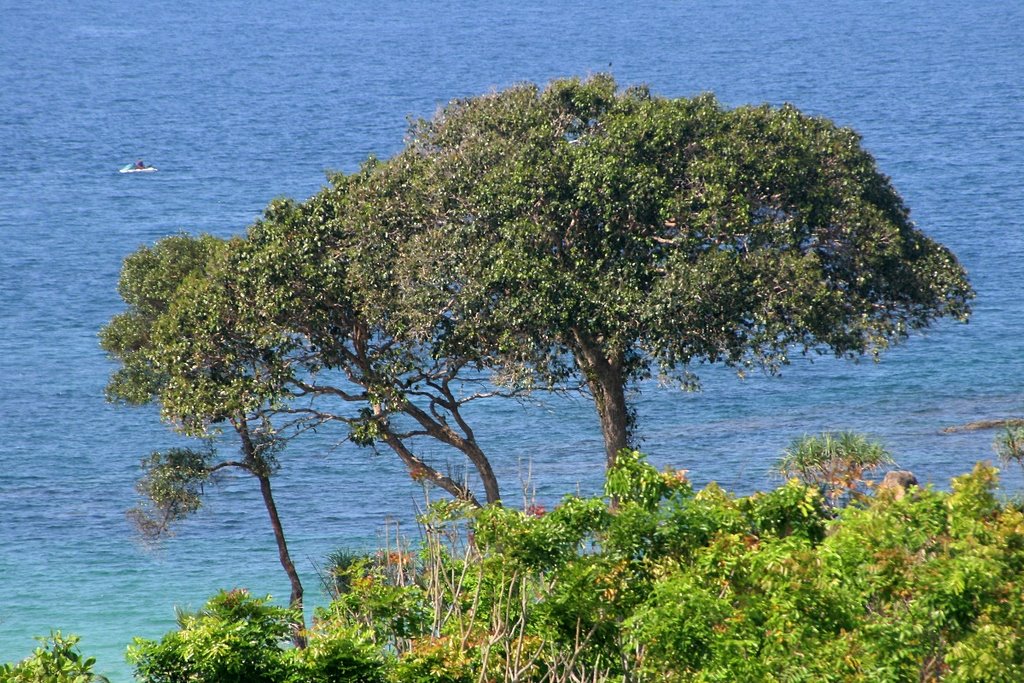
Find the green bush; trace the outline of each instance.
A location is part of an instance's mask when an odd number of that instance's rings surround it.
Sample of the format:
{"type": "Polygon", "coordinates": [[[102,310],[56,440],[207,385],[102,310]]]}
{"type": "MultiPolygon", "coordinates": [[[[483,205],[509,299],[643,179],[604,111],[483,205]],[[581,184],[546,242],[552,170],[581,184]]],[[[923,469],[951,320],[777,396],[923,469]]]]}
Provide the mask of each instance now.
{"type": "Polygon", "coordinates": [[[806,484],[819,486],[832,504],[860,496],[868,481],[865,475],[883,466],[893,464],[891,456],[880,444],[868,440],[865,436],[852,432],[826,432],[819,436],[805,436],[793,441],[776,463],[775,470],[786,477],[798,479],[806,484]]]}
{"type": "Polygon", "coordinates": [[[179,614],[179,629],[168,634],[159,642],[137,639],[129,651],[129,659],[135,666],[137,680],[146,683],[384,683],[386,659],[365,631],[353,626],[321,619],[308,635],[309,646],[302,650],[291,649],[288,641],[295,623],[291,611],[268,604],[268,598],[258,600],[241,589],[217,594],[197,614],[179,614]]]}
{"type": "Polygon", "coordinates": [[[386,660],[381,651],[363,629],[327,620],[318,622],[309,634],[308,647],[303,650],[294,650],[289,653],[292,670],[288,683],[383,683],[387,682],[386,669],[386,660]]]}
{"type": "Polygon", "coordinates": [[[950,493],[923,487],[906,496],[863,497],[840,509],[827,505],[819,486],[791,481],[773,491],[737,498],[712,485],[696,493],[680,473],[655,471],[638,453],[624,452],[609,480],[608,499],[568,498],[550,511],[439,504],[422,516],[423,545],[418,555],[389,548],[364,558],[347,554],[333,568],[337,599],[318,613],[305,651],[288,648],[289,613],[239,592],[218,595],[200,614],[183,616],[181,628],[158,643],[139,641],[133,651],[140,681],[256,681],[376,683],[509,681],[556,683],[566,681],[788,681],[825,682],[1024,681],[1024,514],[1018,505],[999,502],[997,471],[985,464],[954,480],[950,493]]]}
{"type": "Polygon", "coordinates": [[[64,637],[60,631],[55,631],[47,638],[38,638],[41,644],[31,656],[16,664],[0,665],[0,683],[107,683],[107,678],[91,672],[96,659],[83,657],[78,648],[79,637],[73,635],[64,637]]]}
{"type": "Polygon", "coordinates": [[[289,637],[294,620],[288,610],[268,605],[268,599],[256,599],[241,589],[217,594],[199,612],[178,614],[179,629],[166,635],[160,642],[136,639],[129,650],[128,659],[135,666],[137,679],[143,683],[274,683],[286,680],[290,675],[288,659],[282,645],[289,637]]]}

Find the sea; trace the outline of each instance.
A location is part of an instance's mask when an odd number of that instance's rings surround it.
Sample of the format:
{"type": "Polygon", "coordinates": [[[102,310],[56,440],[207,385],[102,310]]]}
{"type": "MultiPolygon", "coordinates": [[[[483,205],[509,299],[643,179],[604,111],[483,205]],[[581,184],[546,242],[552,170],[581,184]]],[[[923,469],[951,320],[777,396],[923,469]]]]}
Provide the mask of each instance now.
{"type": "MultiPolygon", "coordinates": [[[[787,102],[855,129],[908,204],[919,227],[957,253],[978,292],[969,324],[942,322],[884,354],[880,362],[798,357],[776,377],[738,375],[719,366],[697,367],[703,390],[692,394],[651,383],[636,388],[643,448],[655,464],[686,469],[698,487],[714,480],[739,495],[774,486],[771,465],[795,438],[828,430],[856,430],[882,443],[900,465],[939,489],[980,460],[994,460],[993,430],[943,434],[944,427],[1024,414],[1024,2],[799,0],[680,0],[354,1],[181,0],[174,3],[66,0],[35,3],[0,0],[0,662],[23,659],[51,629],[81,635],[80,647],[114,683],[133,679],[124,652],[134,637],[157,638],[174,627],[176,610],[198,609],[217,589],[239,587],[286,602],[288,587],[254,481],[226,477],[207,489],[204,508],[159,546],[142,543],[124,514],[135,502],[140,459],[151,451],[183,444],[151,408],[126,408],[105,402],[103,388],[114,366],[97,345],[98,328],[124,308],[116,288],[122,260],[136,249],[178,232],[241,235],[274,197],[307,198],[325,184],[327,170],[353,171],[368,156],[388,157],[401,148],[410,119],[432,116],[444,103],[524,82],[611,72],[621,85],[647,84],[655,94],[674,97],[713,92],[725,106],[787,102]],[[117,169],[140,158],[159,168],[154,174],[119,174],[117,169]]],[[[414,515],[427,496],[391,456],[325,438],[295,445],[283,454],[276,485],[283,522],[311,603],[323,603],[317,571],[336,548],[371,551],[399,533],[416,542],[414,515]]],[[[597,493],[602,485],[603,447],[591,404],[584,398],[539,397],[534,403],[490,403],[473,417],[510,503],[554,504],[566,493],[597,493]]],[[[1003,494],[1022,494],[1019,468],[1003,467],[1003,494]]]]}

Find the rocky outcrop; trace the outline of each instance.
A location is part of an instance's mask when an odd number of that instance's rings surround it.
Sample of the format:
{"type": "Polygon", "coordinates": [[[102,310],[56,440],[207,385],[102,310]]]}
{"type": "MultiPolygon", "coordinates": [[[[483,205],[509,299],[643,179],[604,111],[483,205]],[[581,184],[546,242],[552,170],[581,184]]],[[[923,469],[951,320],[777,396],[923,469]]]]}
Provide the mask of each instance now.
{"type": "Polygon", "coordinates": [[[878,494],[885,492],[897,500],[901,499],[910,487],[919,485],[916,477],[912,472],[905,470],[894,470],[887,473],[880,484],[877,489],[878,494]]]}
{"type": "Polygon", "coordinates": [[[1024,419],[1018,418],[1009,418],[1005,419],[1001,419],[981,420],[957,426],[946,427],[942,429],[942,433],[954,433],[993,429],[1004,427],[1019,427],[1024,426],[1024,419]]]}

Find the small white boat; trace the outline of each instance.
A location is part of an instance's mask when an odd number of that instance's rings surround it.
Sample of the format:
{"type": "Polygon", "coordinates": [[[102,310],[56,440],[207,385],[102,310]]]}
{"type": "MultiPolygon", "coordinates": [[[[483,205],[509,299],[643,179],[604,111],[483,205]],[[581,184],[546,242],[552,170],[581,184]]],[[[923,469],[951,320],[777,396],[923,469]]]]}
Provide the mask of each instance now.
{"type": "Polygon", "coordinates": [[[119,169],[119,173],[146,173],[155,172],[159,169],[153,166],[144,166],[140,167],[133,164],[129,164],[119,169]]]}

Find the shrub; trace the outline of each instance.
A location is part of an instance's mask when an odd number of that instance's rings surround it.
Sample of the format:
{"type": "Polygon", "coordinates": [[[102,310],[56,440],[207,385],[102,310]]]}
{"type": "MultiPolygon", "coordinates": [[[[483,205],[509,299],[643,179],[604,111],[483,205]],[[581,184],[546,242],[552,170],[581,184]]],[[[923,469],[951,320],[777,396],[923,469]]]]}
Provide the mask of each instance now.
{"type": "Polygon", "coordinates": [[[108,683],[108,679],[91,671],[96,659],[83,657],[78,648],[79,637],[73,635],[63,636],[60,631],[55,631],[47,638],[38,638],[41,644],[31,656],[16,664],[0,665],[0,683],[108,683]]]}
{"type": "Polygon", "coordinates": [[[1014,424],[1006,427],[1003,433],[996,438],[994,447],[1001,460],[1005,463],[1010,464],[1016,464],[1024,468],[1024,426],[1014,424]]]}
{"type": "Polygon", "coordinates": [[[364,630],[333,621],[318,621],[309,634],[307,649],[291,651],[289,661],[292,671],[287,683],[385,683],[387,662],[381,651],[364,630]]]}
{"type": "Polygon", "coordinates": [[[290,615],[240,592],[219,595],[200,614],[183,616],[181,629],[158,643],[139,642],[134,651],[141,682],[277,680],[295,683],[346,681],[369,683],[516,681],[523,683],[601,682],[855,681],[1018,681],[1024,676],[1024,511],[997,498],[997,470],[984,464],[954,481],[950,493],[921,488],[911,496],[863,498],[857,505],[829,509],[818,486],[791,481],[773,491],[736,499],[712,484],[697,493],[677,474],[656,472],[639,454],[628,452],[608,489],[619,505],[609,510],[608,499],[568,498],[548,512],[439,504],[422,517],[423,545],[418,557],[392,550],[335,563],[341,590],[331,607],[319,610],[306,651],[284,647],[290,615]]]}
{"type": "Polygon", "coordinates": [[[794,477],[809,485],[819,486],[832,504],[851,497],[857,497],[866,481],[865,474],[894,462],[889,453],[878,443],[869,441],[865,436],[851,432],[825,433],[819,436],[805,436],[793,441],[776,463],[775,470],[786,477],[794,477]]]}
{"type": "Polygon", "coordinates": [[[294,623],[292,612],[268,604],[269,598],[260,599],[252,597],[244,589],[218,593],[199,612],[178,614],[179,629],[168,634],[159,642],[137,638],[129,650],[129,661],[135,666],[137,679],[143,683],[275,683],[286,680],[291,672],[283,645],[289,636],[294,623]]]}

